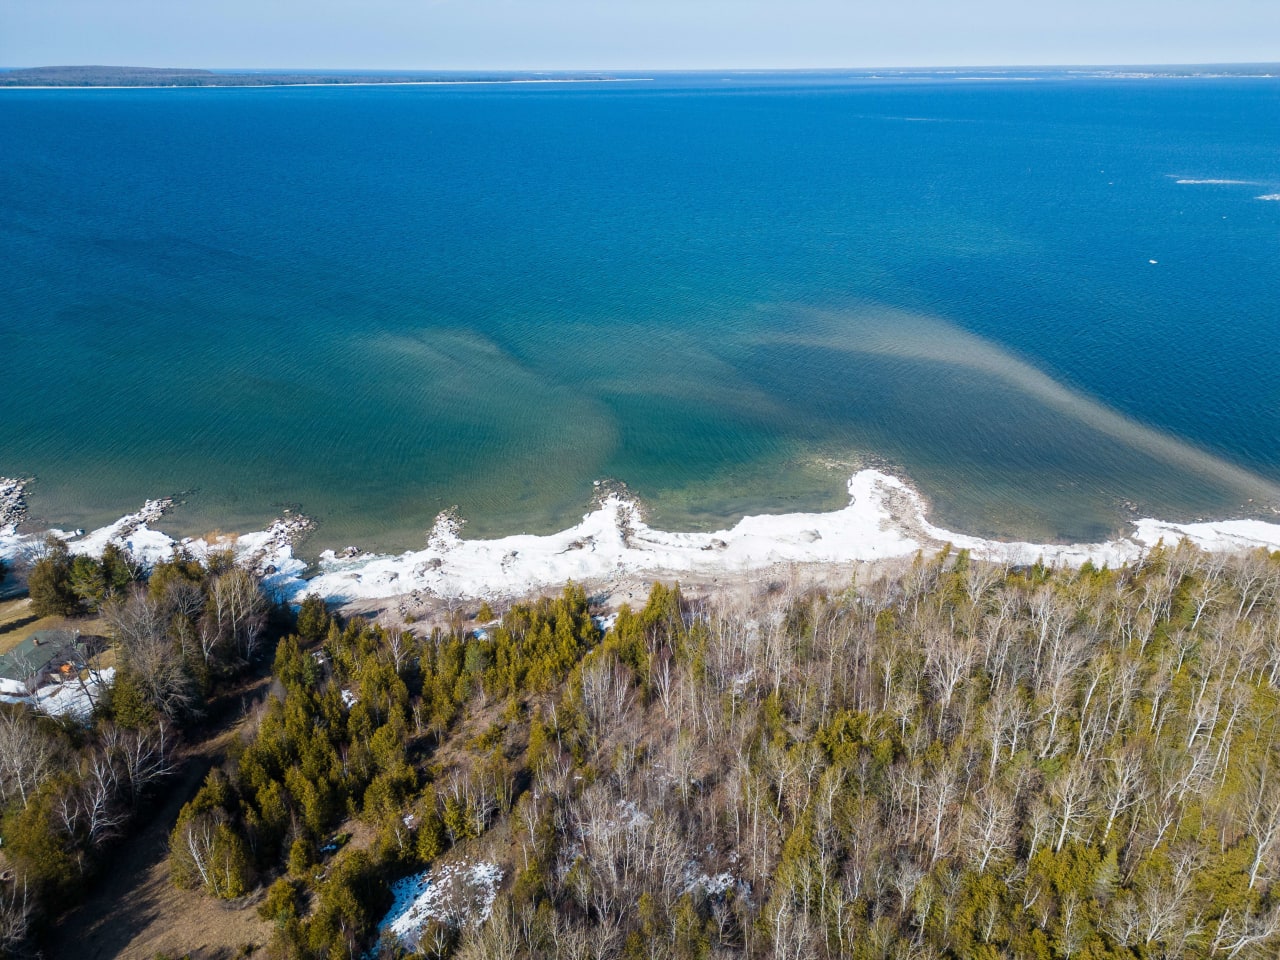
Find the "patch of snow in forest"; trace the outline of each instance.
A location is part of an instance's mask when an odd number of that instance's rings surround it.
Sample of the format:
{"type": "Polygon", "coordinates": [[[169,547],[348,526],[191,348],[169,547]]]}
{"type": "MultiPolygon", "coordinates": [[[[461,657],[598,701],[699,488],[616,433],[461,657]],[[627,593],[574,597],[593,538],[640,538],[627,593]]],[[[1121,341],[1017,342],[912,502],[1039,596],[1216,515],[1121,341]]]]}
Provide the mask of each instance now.
{"type": "Polygon", "coordinates": [[[729,890],[738,886],[739,882],[731,873],[723,872],[715,875],[709,875],[704,873],[687,876],[684,893],[693,893],[701,888],[707,896],[712,898],[721,896],[729,890]]]}
{"type": "Polygon", "coordinates": [[[76,678],[45,685],[31,694],[16,691],[7,685],[0,702],[9,703],[24,703],[51,716],[64,716],[86,721],[114,678],[114,667],[92,672],[86,680],[76,678]]]}
{"type": "Polygon", "coordinates": [[[414,951],[425,928],[433,921],[458,929],[479,925],[487,919],[492,908],[503,873],[499,865],[488,862],[468,863],[463,862],[438,866],[422,873],[409,876],[392,885],[393,905],[378,926],[380,936],[392,936],[406,949],[414,951]]]}
{"type": "Polygon", "coordinates": [[[620,819],[621,825],[630,830],[645,827],[652,823],[651,817],[638,807],[634,801],[626,800],[619,802],[620,819]]]}

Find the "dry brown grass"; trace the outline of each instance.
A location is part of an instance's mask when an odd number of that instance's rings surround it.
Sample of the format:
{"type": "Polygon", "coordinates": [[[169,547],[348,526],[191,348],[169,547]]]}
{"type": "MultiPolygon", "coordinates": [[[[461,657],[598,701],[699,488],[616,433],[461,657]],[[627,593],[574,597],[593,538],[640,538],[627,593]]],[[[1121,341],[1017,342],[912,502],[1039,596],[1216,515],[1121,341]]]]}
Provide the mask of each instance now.
{"type": "Polygon", "coordinates": [[[73,618],[53,617],[39,618],[32,611],[28,597],[0,602],[0,655],[7,652],[36,632],[50,630],[78,631],[87,635],[105,635],[108,629],[104,620],[98,617],[73,618]]]}
{"type": "Polygon", "coordinates": [[[24,597],[16,599],[0,602],[0,654],[7,653],[40,627],[38,618],[31,612],[29,599],[24,597]]]}
{"type": "Polygon", "coordinates": [[[169,832],[180,808],[199,786],[218,751],[209,756],[201,754],[191,757],[184,774],[171,784],[159,807],[145,816],[146,826],[115,853],[105,875],[82,907],[63,919],[45,945],[44,956],[72,960],[106,960],[112,958],[151,960],[158,954],[181,956],[189,953],[194,960],[226,960],[241,955],[245,947],[261,948],[270,937],[271,926],[258,917],[255,904],[261,893],[230,905],[208,897],[196,890],[181,890],[172,883],[167,856],[169,832]]]}
{"type": "Polygon", "coordinates": [[[92,892],[81,906],[61,919],[42,945],[44,958],[74,960],[151,960],[159,954],[181,957],[188,954],[195,960],[228,960],[258,952],[269,940],[272,926],[258,917],[256,906],[262,891],[231,904],[217,901],[196,890],[182,890],[173,885],[168,862],[168,837],[183,805],[196,793],[210,768],[223,761],[231,744],[252,729],[270,681],[265,664],[260,675],[250,678],[210,707],[213,714],[222,720],[211,723],[204,739],[181,750],[182,772],[165,787],[155,806],[142,814],[136,833],[112,852],[92,892]]]}

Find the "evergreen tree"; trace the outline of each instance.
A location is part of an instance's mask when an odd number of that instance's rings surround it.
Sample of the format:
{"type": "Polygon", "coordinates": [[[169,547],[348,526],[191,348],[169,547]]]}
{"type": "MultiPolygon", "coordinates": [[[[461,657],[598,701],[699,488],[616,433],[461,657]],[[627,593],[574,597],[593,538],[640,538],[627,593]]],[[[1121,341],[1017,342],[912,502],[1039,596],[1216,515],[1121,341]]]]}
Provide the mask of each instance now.
{"type": "Polygon", "coordinates": [[[67,544],[61,539],[51,534],[45,540],[45,553],[33,566],[28,579],[28,588],[33,610],[37,616],[73,616],[80,612],[80,600],[72,586],[72,574],[73,564],[67,544]]]}

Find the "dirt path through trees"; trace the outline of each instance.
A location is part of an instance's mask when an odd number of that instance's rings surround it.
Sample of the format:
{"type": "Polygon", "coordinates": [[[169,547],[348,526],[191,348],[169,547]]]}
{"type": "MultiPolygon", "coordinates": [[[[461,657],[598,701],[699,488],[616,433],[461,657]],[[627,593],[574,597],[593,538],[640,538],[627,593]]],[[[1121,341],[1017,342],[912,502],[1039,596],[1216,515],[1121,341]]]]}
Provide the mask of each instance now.
{"type": "Polygon", "coordinates": [[[139,828],[109,856],[107,867],[94,883],[92,891],[81,906],[62,918],[45,940],[43,954],[50,960],[106,960],[112,958],[150,960],[160,954],[179,956],[189,953],[193,960],[221,960],[239,955],[247,945],[264,946],[270,935],[270,926],[258,917],[253,896],[246,903],[224,904],[195,891],[180,890],[171,882],[168,859],[168,839],[180,809],[197,791],[210,768],[224,760],[228,749],[256,713],[270,686],[270,661],[268,657],[256,673],[210,706],[210,718],[197,734],[203,737],[181,749],[182,770],[165,786],[150,808],[140,813],[139,828]]]}

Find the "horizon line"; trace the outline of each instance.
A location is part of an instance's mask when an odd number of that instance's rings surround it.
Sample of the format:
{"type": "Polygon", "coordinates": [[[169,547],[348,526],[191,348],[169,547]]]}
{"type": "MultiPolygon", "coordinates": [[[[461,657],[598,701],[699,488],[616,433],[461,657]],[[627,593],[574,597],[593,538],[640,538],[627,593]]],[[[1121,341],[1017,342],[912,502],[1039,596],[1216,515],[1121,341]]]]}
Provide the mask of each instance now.
{"type": "Polygon", "coordinates": [[[205,70],[217,72],[260,72],[307,71],[377,73],[526,73],[615,72],[691,73],[710,72],[785,73],[845,71],[984,70],[1036,69],[1040,70],[1095,69],[1156,69],[1234,67],[1280,67],[1280,60],[1240,61],[1089,62],[1037,63],[987,63],[865,65],[755,66],[747,65],[725,66],[668,66],[664,67],[622,66],[511,67],[507,66],[442,67],[288,66],[219,67],[215,66],[85,63],[47,63],[28,65],[0,65],[0,71],[52,69],[84,69],[205,70]]]}

